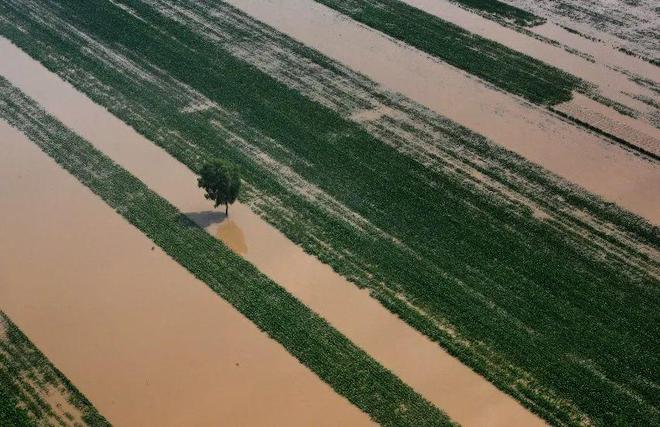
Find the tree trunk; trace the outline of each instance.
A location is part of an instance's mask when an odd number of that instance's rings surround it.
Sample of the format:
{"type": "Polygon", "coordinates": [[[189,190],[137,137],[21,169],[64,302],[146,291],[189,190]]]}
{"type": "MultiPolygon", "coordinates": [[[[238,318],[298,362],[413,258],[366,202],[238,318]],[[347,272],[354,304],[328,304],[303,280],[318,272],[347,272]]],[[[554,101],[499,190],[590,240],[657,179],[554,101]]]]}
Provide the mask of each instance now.
{"type": "Polygon", "coordinates": [[[226,203],[225,206],[226,206],[226,210],[225,211],[226,217],[228,217],[228,203],[226,203]]]}

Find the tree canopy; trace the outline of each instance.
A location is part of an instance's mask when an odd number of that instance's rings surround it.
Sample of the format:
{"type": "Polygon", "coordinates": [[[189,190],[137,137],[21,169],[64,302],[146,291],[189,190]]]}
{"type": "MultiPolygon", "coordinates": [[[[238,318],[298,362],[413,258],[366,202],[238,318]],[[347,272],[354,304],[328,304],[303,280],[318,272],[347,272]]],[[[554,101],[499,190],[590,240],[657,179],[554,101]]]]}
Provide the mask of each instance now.
{"type": "Polygon", "coordinates": [[[238,168],[232,164],[220,159],[212,159],[204,164],[201,170],[198,180],[198,186],[206,191],[205,197],[213,202],[215,207],[224,204],[226,209],[225,210],[226,215],[228,215],[228,205],[234,203],[238,196],[241,182],[238,168]]]}

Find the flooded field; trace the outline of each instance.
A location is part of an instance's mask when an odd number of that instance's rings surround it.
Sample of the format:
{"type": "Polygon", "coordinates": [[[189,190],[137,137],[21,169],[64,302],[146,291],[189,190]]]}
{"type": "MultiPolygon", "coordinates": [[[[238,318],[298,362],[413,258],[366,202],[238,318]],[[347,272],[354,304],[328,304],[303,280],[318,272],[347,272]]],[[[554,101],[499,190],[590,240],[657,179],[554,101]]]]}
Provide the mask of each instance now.
{"type": "MultiPolygon", "coordinates": [[[[43,383],[35,398],[13,391],[11,404],[0,403],[0,419],[21,406],[42,405],[46,416],[62,425],[95,425],[96,410],[113,425],[391,425],[432,426],[651,425],[660,423],[655,373],[659,324],[660,236],[660,111],[652,42],[644,32],[657,24],[645,4],[618,5],[562,0],[560,9],[547,2],[459,0],[263,0],[145,0],[93,0],[75,5],[41,0],[0,0],[0,317],[0,346],[20,329],[25,348],[0,347],[0,356],[19,361],[30,345],[43,352],[41,363],[71,384],[43,383]],[[241,192],[236,204],[214,208],[197,184],[198,174],[210,159],[220,159],[241,171],[241,192]],[[636,19],[641,28],[624,30],[616,26],[636,19]]],[[[30,390],[42,375],[8,375],[0,358],[0,390],[30,390]]]]}
{"type": "MultiPolygon", "coordinates": [[[[422,0],[413,0],[406,3],[468,30],[473,33],[502,44],[517,51],[551,65],[580,78],[589,89],[584,88],[580,90],[599,102],[581,103],[581,110],[586,110],[584,114],[576,111],[575,118],[590,125],[607,132],[611,126],[603,125],[602,120],[598,120],[594,115],[618,115],[617,109],[628,115],[628,119],[653,130],[652,134],[656,144],[660,144],[660,130],[658,130],[658,111],[657,106],[660,101],[657,91],[658,79],[656,66],[639,58],[628,55],[607,44],[589,39],[570,32],[551,22],[523,30],[517,27],[509,28],[470,12],[446,1],[437,2],[422,0]]],[[[631,135],[630,140],[623,138],[634,146],[639,137],[631,135]]],[[[583,97],[576,93],[575,97],[583,97]]]]}
{"type": "Polygon", "coordinates": [[[658,59],[658,39],[652,35],[658,30],[657,14],[652,1],[639,1],[631,2],[623,0],[600,1],[594,0],[581,1],[571,0],[547,1],[511,0],[505,2],[522,8],[557,24],[565,26],[576,32],[601,41],[616,48],[622,48],[639,55],[649,60],[658,59]]]}
{"type": "Polygon", "coordinates": [[[309,255],[245,206],[238,203],[230,208],[230,218],[226,219],[222,208],[211,210],[210,205],[196,185],[196,177],[190,170],[163,151],[28,57],[6,44],[3,51],[15,53],[12,63],[21,66],[20,72],[11,72],[0,67],[0,73],[8,77],[66,125],[84,137],[206,229],[327,320],[363,349],[463,425],[482,425],[487,419],[490,425],[515,426],[544,425],[542,421],[505,394],[441,349],[384,308],[366,292],[360,290],[315,258],[309,255]]]}
{"type": "Polygon", "coordinates": [[[631,81],[629,76],[607,66],[618,66],[627,71],[637,73],[648,78],[654,78],[657,71],[653,65],[636,58],[632,58],[610,47],[597,44],[583,38],[570,37],[570,33],[553,24],[549,23],[530,29],[536,34],[542,35],[561,44],[554,45],[542,40],[538,40],[514,29],[505,27],[495,22],[474,14],[453,4],[448,0],[435,1],[431,0],[406,0],[406,3],[480,35],[559,68],[596,85],[605,96],[639,107],[639,103],[623,93],[653,95],[653,92],[631,81]],[[586,57],[578,55],[574,50],[584,53],[586,57]]]}
{"type": "Polygon", "coordinates": [[[69,422],[79,425],[92,424],[105,427],[109,424],[90,402],[60,373],[1,310],[0,312],[0,389],[2,389],[2,400],[0,404],[1,420],[4,425],[62,425],[69,422]]]}
{"type": "Polygon", "coordinates": [[[612,109],[604,106],[582,95],[576,94],[573,100],[555,107],[555,109],[568,115],[617,137],[634,146],[639,148],[645,152],[657,157],[660,156],[660,130],[652,126],[618,113],[612,109]]]}
{"type": "Polygon", "coordinates": [[[660,180],[660,170],[649,162],[613,146],[598,136],[578,128],[545,111],[487,86],[466,74],[367,28],[311,0],[288,0],[280,2],[243,0],[233,0],[229,2],[249,14],[391,89],[481,134],[570,181],[646,218],[656,224],[660,224],[660,198],[656,197],[655,187],[660,180]]]}
{"type": "Polygon", "coordinates": [[[273,423],[281,425],[371,425],[368,417],[334,392],[283,349],[176,263],[58,166],[21,134],[2,122],[0,132],[3,154],[0,158],[0,207],[4,212],[0,219],[3,243],[0,247],[0,305],[41,350],[94,404],[111,423],[125,426],[156,425],[165,426],[231,424],[263,425],[273,423]]]}

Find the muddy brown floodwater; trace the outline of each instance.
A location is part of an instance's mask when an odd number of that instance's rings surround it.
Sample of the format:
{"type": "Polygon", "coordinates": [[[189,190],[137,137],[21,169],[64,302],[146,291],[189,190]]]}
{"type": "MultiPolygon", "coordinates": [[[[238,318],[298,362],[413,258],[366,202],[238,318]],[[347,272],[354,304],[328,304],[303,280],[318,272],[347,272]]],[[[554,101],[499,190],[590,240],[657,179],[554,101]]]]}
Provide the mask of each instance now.
{"type": "Polygon", "coordinates": [[[645,218],[655,224],[660,224],[660,197],[656,194],[660,183],[660,167],[563,120],[543,108],[535,106],[509,94],[504,93],[461,71],[354,21],[312,0],[227,0],[231,4],[257,19],[377,82],[387,89],[400,93],[442,115],[463,125],[575,184],[645,218]]]}
{"type": "Polygon", "coordinates": [[[624,53],[618,50],[608,43],[591,40],[571,32],[552,22],[546,22],[545,24],[531,28],[531,31],[537,34],[560,43],[566,46],[588,54],[596,61],[619,69],[626,70],[630,72],[646,78],[659,81],[657,66],[641,59],[624,53]]]}
{"type": "Polygon", "coordinates": [[[0,308],[7,313],[35,344],[95,405],[108,420],[117,426],[287,425],[305,426],[372,425],[368,416],[345,400],[221,298],[176,263],[124,219],[59,166],[26,137],[0,119],[0,308]]]}
{"type": "Polygon", "coordinates": [[[506,394],[502,392],[383,307],[365,291],[359,289],[296,245],[245,206],[238,204],[231,205],[229,221],[224,218],[224,208],[212,210],[209,202],[197,188],[194,174],[164,151],[84,96],[12,45],[0,42],[0,52],[11,57],[12,66],[0,66],[0,73],[40,103],[44,108],[140,179],[148,186],[209,231],[320,315],[360,347],[458,422],[468,426],[527,426],[544,425],[543,421],[506,394]]]}
{"type": "Polygon", "coordinates": [[[655,95],[650,89],[644,88],[631,81],[627,76],[606,66],[615,64],[650,78],[657,76],[657,71],[651,70],[654,66],[639,59],[628,56],[625,62],[620,57],[625,55],[607,46],[590,42],[586,39],[582,42],[565,36],[568,32],[553,24],[545,24],[540,31],[535,26],[532,31],[573,48],[576,48],[598,59],[598,61],[592,62],[566,50],[561,46],[555,46],[494,22],[460,7],[447,0],[402,0],[407,4],[450,22],[473,33],[497,42],[512,49],[556,67],[597,85],[604,95],[637,108],[645,108],[644,104],[628,96],[624,96],[623,92],[651,96],[655,95]]]}

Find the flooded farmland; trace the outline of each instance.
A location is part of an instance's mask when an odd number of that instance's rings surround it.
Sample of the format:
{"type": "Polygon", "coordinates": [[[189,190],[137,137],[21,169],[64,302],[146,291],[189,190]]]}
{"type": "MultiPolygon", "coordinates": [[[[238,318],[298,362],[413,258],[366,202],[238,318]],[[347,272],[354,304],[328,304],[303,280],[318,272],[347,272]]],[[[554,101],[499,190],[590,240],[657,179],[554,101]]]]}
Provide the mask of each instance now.
{"type": "Polygon", "coordinates": [[[551,23],[531,28],[533,32],[560,44],[556,45],[542,39],[536,39],[527,34],[503,26],[495,22],[474,14],[446,0],[439,1],[421,0],[407,0],[406,3],[467,29],[474,33],[503,44],[511,48],[555,66],[598,86],[604,95],[625,103],[638,104],[629,96],[625,96],[624,93],[632,94],[636,93],[650,95],[654,93],[647,88],[641,87],[619,70],[607,66],[615,66],[648,78],[654,78],[655,71],[652,65],[639,59],[630,57],[610,47],[598,44],[580,37],[570,37],[570,33],[551,23]]]}
{"type": "Polygon", "coordinates": [[[194,221],[225,242],[229,248],[245,258],[323,317],[430,400],[444,409],[456,420],[466,425],[479,425],[487,419],[493,425],[543,425],[542,421],[382,307],[365,292],[358,289],[315,258],[309,255],[241,203],[231,207],[229,220],[225,218],[222,208],[210,211],[208,202],[196,187],[196,176],[184,166],[101,108],[50,73],[39,64],[5,44],[5,52],[15,52],[13,64],[22,64],[21,73],[0,72],[13,78],[17,85],[36,99],[53,114],[143,181],[166,198],[194,221]],[[60,102],[61,98],[68,101],[64,106],[60,102]]]}
{"type": "Polygon", "coordinates": [[[561,1],[562,9],[524,1],[418,0],[212,0],[202,3],[186,0],[94,0],[76,5],[40,0],[0,0],[0,395],[0,423],[79,425],[409,425],[413,426],[652,425],[660,422],[654,373],[659,326],[660,232],[660,144],[657,67],[646,29],[658,24],[642,4],[561,1]],[[617,21],[639,23],[639,29],[617,30],[617,21]],[[197,188],[200,174],[208,188],[197,188]]]}
{"type": "Polygon", "coordinates": [[[567,27],[574,33],[583,34],[617,48],[623,48],[636,53],[645,58],[650,59],[657,58],[658,40],[651,35],[658,28],[657,11],[653,11],[653,2],[642,1],[638,2],[628,2],[619,0],[603,2],[592,0],[585,1],[565,0],[551,2],[547,1],[507,0],[508,3],[521,7],[560,25],[567,27]]]}
{"type": "Polygon", "coordinates": [[[660,179],[658,168],[643,159],[614,147],[597,136],[580,129],[543,110],[484,85],[464,73],[340,16],[335,12],[310,0],[288,0],[276,3],[268,1],[232,0],[233,5],[374,80],[485,136],[556,174],[630,210],[656,223],[660,223],[660,203],[655,188],[660,179]]]}
{"type": "Polygon", "coordinates": [[[20,133],[2,122],[0,132],[2,142],[0,204],[4,213],[0,222],[4,241],[0,248],[0,305],[43,352],[96,406],[111,423],[118,425],[212,425],[220,422],[234,424],[338,425],[371,425],[369,418],[335,393],[253,325],[178,265],[61,169],[20,133]],[[36,197],[40,202],[38,209],[31,204],[36,197]]]}

